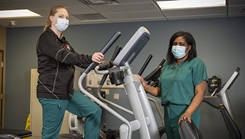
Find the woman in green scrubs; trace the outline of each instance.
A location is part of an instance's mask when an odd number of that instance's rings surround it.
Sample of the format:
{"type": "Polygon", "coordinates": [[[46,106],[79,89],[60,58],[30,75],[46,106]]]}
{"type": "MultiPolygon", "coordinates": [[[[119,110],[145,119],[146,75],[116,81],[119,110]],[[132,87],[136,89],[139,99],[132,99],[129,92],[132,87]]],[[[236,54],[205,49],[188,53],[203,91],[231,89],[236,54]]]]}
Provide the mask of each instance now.
{"type": "Polygon", "coordinates": [[[207,76],[206,67],[204,63],[201,59],[197,57],[196,45],[194,37],[188,32],[181,31],[174,33],[170,40],[166,59],[168,59],[164,66],[161,73],[159,81],[160,83],[158,87],[154,87],[147,84],[145,80],[141,76],[140,79],[145,90],[151,95],[161,97],[161,102],[164,107],[164,116],[166,132],[168,139],[180,139],[178,131],[178,124],[181,120],[186,119],[191,123],[191,118],[195,125],[199,128],[200,120],[200,109],[199,107],[204,97],[205,92],[207,85],[208,78],[207,76]]]}

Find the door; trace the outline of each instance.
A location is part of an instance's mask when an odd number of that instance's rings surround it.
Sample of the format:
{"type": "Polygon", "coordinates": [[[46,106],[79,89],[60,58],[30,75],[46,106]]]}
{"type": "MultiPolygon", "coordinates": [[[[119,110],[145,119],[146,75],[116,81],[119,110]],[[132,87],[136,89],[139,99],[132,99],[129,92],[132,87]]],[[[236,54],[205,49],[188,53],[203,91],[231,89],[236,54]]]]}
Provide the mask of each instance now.
{"type": "Polygon", "coordinates": [[[4,53],[1,49],[0,51],[0,129],[2,129],[3,123],[3,69],[4,61],[3,63],[4,58],[3,60],[4,54],[4,53]]]}

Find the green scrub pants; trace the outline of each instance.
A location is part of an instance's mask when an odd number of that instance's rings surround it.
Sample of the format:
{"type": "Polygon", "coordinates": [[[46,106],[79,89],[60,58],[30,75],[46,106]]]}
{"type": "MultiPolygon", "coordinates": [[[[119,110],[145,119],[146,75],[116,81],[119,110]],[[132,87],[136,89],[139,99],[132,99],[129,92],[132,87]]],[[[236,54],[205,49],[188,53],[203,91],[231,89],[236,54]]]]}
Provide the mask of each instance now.
{"type": "Polygon", "coordinates": [[[73,97],[67,100],[53,99],[39,98],[39,102],[40,102],[42,106],[43,119],[42,135],[42,139],[57,139],[62,125],[62,123],[64,116],[65,110],[66,110],[78,116],[79,117],[86,117],[85,124],[84,138],[87,139],[99,139],[101,115],[102,111],[98,105],[97,105],[88,98],[78,91],[74,91],[73,97]]]}
{"type": "MultiPolygon", "coordinates": [[[[178,130],[178,124],[179,118],[186,110],[188,106],[186,105],[180,105],[170,104],[166,106],[164,106],[164,119],[166,131],[167,137],[167,139],[180,139],[180,136],[178,130]]],[[[199,128],[200,122],[200,108],[196,110],[196,111],[191,117],[197,128],[199,128]]]]}

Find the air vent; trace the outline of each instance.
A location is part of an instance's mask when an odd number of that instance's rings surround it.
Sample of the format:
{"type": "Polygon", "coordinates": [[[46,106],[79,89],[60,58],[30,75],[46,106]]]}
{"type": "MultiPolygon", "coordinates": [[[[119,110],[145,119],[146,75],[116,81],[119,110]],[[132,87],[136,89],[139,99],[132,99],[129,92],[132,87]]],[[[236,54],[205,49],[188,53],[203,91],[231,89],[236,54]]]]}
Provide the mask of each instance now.
{"type": "Polygon", "coordinates": [[[112,4],[119,3],[115,0],[79,0],[82,2],[86,4],[87,5],[99,5],[108,4],[112,4]]]}

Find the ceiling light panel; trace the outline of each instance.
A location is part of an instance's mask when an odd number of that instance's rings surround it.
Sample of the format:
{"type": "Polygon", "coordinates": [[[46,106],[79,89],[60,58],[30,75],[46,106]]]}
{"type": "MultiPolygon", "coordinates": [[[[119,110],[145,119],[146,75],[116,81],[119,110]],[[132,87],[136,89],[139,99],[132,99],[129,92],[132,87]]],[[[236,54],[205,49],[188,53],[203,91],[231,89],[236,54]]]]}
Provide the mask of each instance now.
{"type": "Polygon", "coordinates": [[[40,17],[40,15],[31,11],[27,9],[21,9],[17,10],[4,10],[0,11],[0,16],[1,20],[3,18],[15,18],[30,17],[40,17]]]}
{"type": "Polygon", "coordinates": [[[226,6],[226,1],[224,0],[174,0],[172,1],[156,1],[156,2],[162,10],[181,9],[198,8],[217,7],[226,6]]]}

